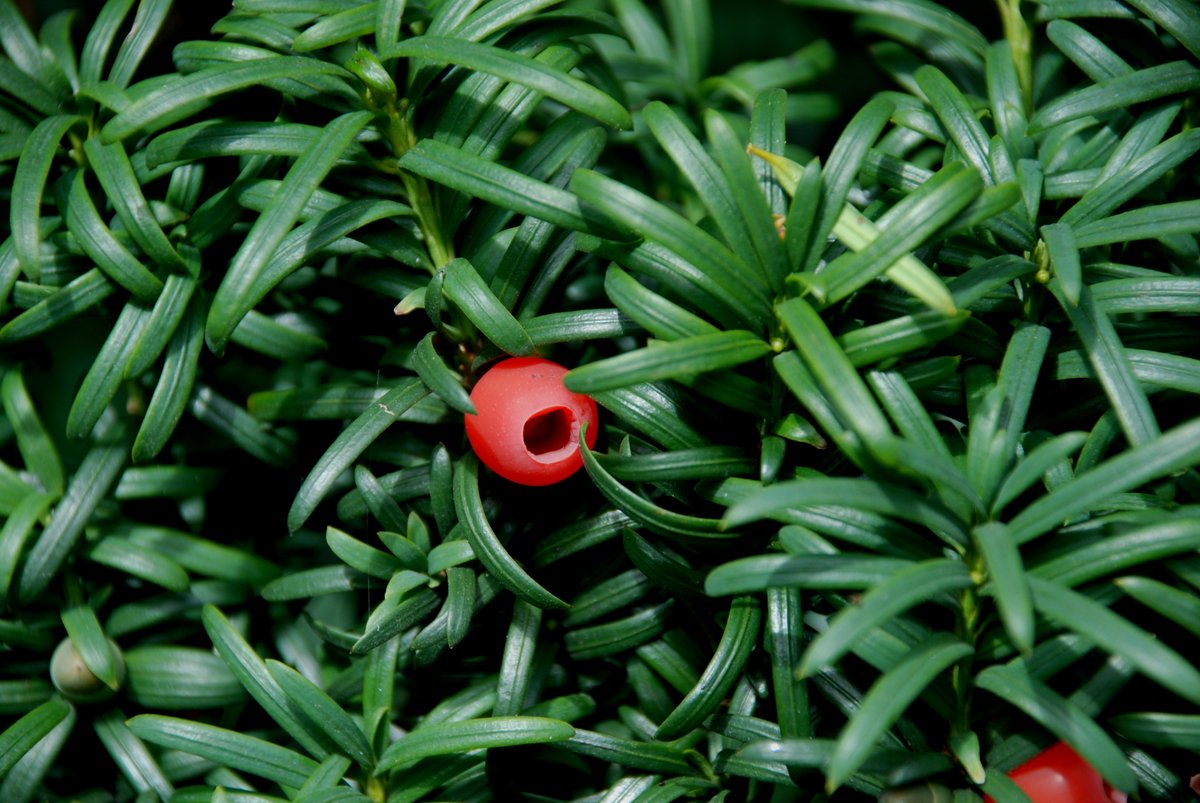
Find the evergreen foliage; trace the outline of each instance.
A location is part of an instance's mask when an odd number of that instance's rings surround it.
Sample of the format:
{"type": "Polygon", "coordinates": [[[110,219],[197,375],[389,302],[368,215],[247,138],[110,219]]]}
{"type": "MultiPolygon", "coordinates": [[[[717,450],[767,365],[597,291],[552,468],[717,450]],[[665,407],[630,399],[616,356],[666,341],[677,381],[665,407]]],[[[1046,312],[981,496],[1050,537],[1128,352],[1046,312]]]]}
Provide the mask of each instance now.
{"type": "Polygon", "coordinates": [[[824,0],[747,4],[788,52],[725,47],[724,18],[702,0],[237,0],[204,37],[173,24],[172,0],[108,0],[94,17],[65,11],[31,26],[11,0],[0,0],[0,397],[0,800],[341,801],[935,801],[1028,800],[1003,774],[1055,740],[1066,740],[1116,787],[1147,800],[1188,801],[1200,764],[1200,672],[1191,662],[1200,628],[1200,186],[1197,181],[1200,9],[1190,0],[999,0],[963,11],[927,0],[824,0]],[[493,358],[537,353],[573,367],[566,384],[602,406],[601,434],[580,475],[547,490],[516,487],[481,468],[462,435],[466,392],[493,358]],[[868,46],[880,83],[863,85],[833,41],[868,46]]]}

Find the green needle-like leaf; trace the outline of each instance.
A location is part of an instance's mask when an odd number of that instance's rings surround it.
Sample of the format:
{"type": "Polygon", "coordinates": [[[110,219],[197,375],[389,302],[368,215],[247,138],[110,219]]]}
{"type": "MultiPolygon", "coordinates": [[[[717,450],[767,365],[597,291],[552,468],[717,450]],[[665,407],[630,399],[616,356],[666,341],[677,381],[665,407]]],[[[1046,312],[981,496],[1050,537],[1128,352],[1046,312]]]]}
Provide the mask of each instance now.
{"type": "Polygon", "coordinates": [[[672,743],[645,742],[578,728],[568,741],[561,743],[564,748],[574,753],[599,759],[626,767],[647,772],[689,776],[698,775],[699,771],[684,748],[672,743]]]}
{"type": "Polygon", "coordinates": [[[1142,445],[1159,436],[1158,424],[1144,390],[1135,375],[1127,354],[1108,315],[1098,308],[1089,288],[1080,289],[1079,306],[1070,305],[1067,289],[1060,285],[1061,305],[1074,324],[1091,365],[1130,443],[1142,445]]]}
{"type": "Polygon", "coordinates": [[[985,561],[993,595],[996,600],[1005,629],[1016,646],[1024,653],[1032,650],[1034,643],[1034,622],[1032,598],[1019,551],[1007,529],[1000,522],[989,522],[974,530],[974,541],[979,547],[985,561]]]}
{"type": "Polygon", "coordinates": [[[315,761],[291,750],[261,739],[210,725],[178,718],[144,713],[129,720],[128,726],[141,739],[168,748],[181,750],[280,784],[296,788],[301,787],[318,765],[315,761]]]}
{"type": "Polygon", "coordinates": [[[7,604],[19,561],[23,554],[24,548],[35,528],[43,519],[50,506],[58,498],[49,494],[35,493],[26,488],[19,501],[11,508],[0,531],[0,603],[7,604]]]}
{"type": "Polygon", "coordinates": [[[982,125],[977,118],[967,99],[943,72],[933,65],[924,65],[917,70],[913,77],[952,140],[965,159],[988,184],[995,183],[989,156],[990,147],[988,137],[982,125]]]}
{"type": "Polygon", "coordinates": [[[810,644],[797,671],[800,676],[807,676],[841,658],[867,632],[917,604],[930,601],[941,594],[969,587],[973,579],[961,563],[945,559],[937,559],[919,563],[897,572],[887,580],[875,586],[865,594],[859,604],[845,609],[831,620],[829,629],[820,635],[810,644]]]}
{"type": "Polygon", "coordinates": [[[148,371],[167,347],[188,310],[190,301],[198,283],[193,277],[179,274],[171,274],[166,279],[146,322],[138,334],[125,367],[125,379],[138,378],[148,371]]]}
{"type": "Polygon", "coordinates": [[[492,713],[497,716],[515,716],[525,708],[524,702],[534,679],[533,673],[534,661],[542,619],[542,610],[518,598],[514,601],[512,617],[506,635],[497,687],[497,699],[492,713]]]}
{"type": "Polygon", "coordinates": [[[1064,95],[1042,107],[1030,118],[1029,132],[1033,134],[1088,115],[1097,115],[1117,109],[1127,108],[1135,104],[1176,94],[1185,93],[1200,88],[1200,70],[1182,60],[1154,66],[1109,79],[1064,95]]]}
{"type": "Polygon", "coordinates": [[[1169,32],[1195,56],[1200,57],[1200,20],[1196,19],[1193,8],[1184,0],[1129,0],[1129,5],[1145,14],[1169,32]]]}
{"type": "Polygon", "coordinates": [[[979,673],[975,679],[976,685],[1016,707],[1068,743],[1111,784],[1118,789],[1137,789],[1138,779],[1130,767],[1123,752],[1097,723],[1079,708],[1032,675],[1022,662],[1012,664],[991,666],[979,673]]]}
{"type": "Polygon", "coordinates": [[[350,758],[336,754],[332,754],[322,762],[296,794],[294,799],[299,801],[320,800],[332,803],[363,803],[370,799],[341,782],[353,763],[350,758]]]}
{"type": "Polygon", "coordinates": [[[153,551],[159,552],[193,573],[259,587],[279,576],[279,568],[273,563],[248,551],[218,543],[211,540],[168,528],[136,525],[121,528],[116,535],[124,536],[144,552],[153,551]]]}
{"type": "Polygon", "coordinates": [[[113,206],[115,212],[129,234],[145,254],[156,263],[181,272],[195,271],[196,266],[185,261],[164,232],[144,194],[126,150],[121,143],[105,145],[93,137],[84,142],[84,151],[96,176],[113,206]]]}
{"type": "Polygon", "coordinates": [[[379,55],[383,61],[398,58],[417,58],[435,62],[456,64],[525,86],[580,112],[616,128],[627,129],[632,128],[632,121],[627,110],[608,95],[579,79],[550,68],[531,58],[492,46],[449,37],[426,35],[404,40],[379,55]]]}
{"type": "Polygon", "coordinates": [[[67,226],[85,252],[115,282],[123,287],[144,303],[154,303],[163,289],[163,282],[147,268],[113,235],[100,216],[87,190],[84,172],[78,171],[72,181],[67,212],[67,226]]]}
{"type": "MultiPolygon", "coordinates": [[[[348,566],[338,565],[328,565],[296,571],[267,583],[261,590],[262,597],[269,601],[285,601],[314,598],[346,592],[363,587],[366,583],[364,576],[348,566]]],[[[404,578],[411,581],[414,586],[420,585],[423,580],[412,575],[416,573],[405,573],[404,578]]],[[[355,641],[347,631],[345,638],[348,642],[345,646],[353,645],[355,641]]],[[[398,597],[385,600],[394,602],[398,597]]],[[[370,622],[373,630],[376,623],[370,622]]],[[[395,634],[387,633],[387,638],[395,634]]]]}
{"type": "Polygon", "coordinates": [[[1079,593],[1068,589],[1058,583],[1031,576],[1030,581],[1035,606],[1041,614],[1060,623],[1114,654],[1122,655],[1142,672],[1170,690],[1193,702],[1200,701],[1200,673],[1189,661],[1117,613],[1079,593]]]}
{"type": "Polygon", "coordinates": [[[105,124],[100,133],[103,143],[123,141],[138,132],[153,132],[185,119],[210,106],[223,95],[280,79],[301,79],[311,76],[343,76],[348,75],[341,67],[314,59],[297,56],[277,56],[234,64],[222,64],[206,68],[154,89],[140,97],[105,124]]]}
{"type": "Polygon", "coordinates": [[[886,580],[894,573],[911,565],[911,561],[879,556],[802,554],[798,555],[761,555],[737,559],[717,567],[705,579],[705,592],[711,596],[752,592],[773,588],[794,586],[807,589],[819,589],[840,590],[869,588],[886,580]]]}
{"type": "Polygon", "coordinates": [[[828,789],[832,791],[847,781],[860,767],[874,749],[880,738],[940,673],[973,652],[972,648],[949,633],[940,633],[914,648],[871,687],[859,708],[839,735],[836,748],[826,773],[828,789]]]}
{"type": "Polygon", "coordinates": [[[876,15],[895,23],[913,26],[924,34],[959,45],[967,55],[982,56],[987,49],[987,41],[979,31],[966,20],[942,6],[915,0],[791,0],[796,4],[809,7],[876,15]]]}
{"type": "Polygon", "coordinates": [[[1200,547],[1200,523],[1184,518],[1131,528],[1101,541],[1079,546],[1068,555],[1062,555],[1038,562],[1031,570],[1032,575],[1060,584],[1065,587],[1076,587],[1095,579],[1141,565],[1154,566],[1176,555],[1191,553],[1200,547]]]}
{"type": "Polygon", "coordinates": [[[1075,241],[1074,232],[1069,224],[1059,223],[1043,226],[1041,230],[1054,274],[1058,279],[1064,297],[1069,305],[1075,306],[1079,305],[1082,288],[1082,271],[1078,247],[1075,241]]]}
{"type": "MultiPolygon", "coordinates": [[[[154,457],[163,449],[178,423],[192,395],[203,345],[203,311],[199,303],[192,301],[166,347],[166,353],[161,372],[133,445],[132,456],[135,461],[142,462],[154,457]]],[[[180,285],[180,292],[190,294],[193,284],[187,279],[187,286],[180,285]]],[[[148,327],[156,322],[157,305],[148,327]]],[[[138,359],[139,353],[135,350],[133,359],[138,359]]]]}
{"type": "Polygon", "coordinates": [[[963,165],[950,163],[888,212],[886,228],[881,222],[882,233],[862,250],[835,260],[822,272],[811,279],[825,304],[839,301],[890,269],[904,256],[933,237],[937,230],[970,204],[983,189],[979,174],[963,165]]]}
{"type": "Polygon", "coordinates": [[[43,58],[34,35],[25,19],[12,2],[5,2],[0,5],[0,43],[8,57],[19,69],[31,75],[37,75],[43,58]]]}
{"type": "MultiPolygon", "coordinates": [[[[799,267],[808,272],[814,269],[825,250],[829,235],[836,232],[839,220],[858,212],[846,203],[848,194],[855,181],[867,151],[879,136],[895,109],[894,102],[884,97],[875,97],[865,104],[855,113],[838,138],[821,170],[821,201],[808,240],[808,249],[799,267]]],[[[767,157],[778,175],[786,170],[790,175],[786,178],[780,177],[785,189],[790,185],[798,188],[806,171],[801,166],[782,157],[772,155],[767,157]]]]}
{"type": "Polygon", "coordinates": [[[35,337],[77,316],[113,293],[115,288],[100,269],[96,268],[82,274],[63,287],[54,291],[20,314],[8,321],[0,330],[0,343],[10,343],[35,337]]]}
{"type": "Polygon", "coordinates": [[[760,607],[756,597],[742,596],[732,601],[724,631],[715,651],[699,680],[670,715],[660,724],[655,734],[656,739],[669,740],[686,734],[720,706],[722,700],[736,682],[759,637],[760,607]]]}
{"type": "Polygon", "coordinates": [[[1200,750],[1200,716],[1191,714],[1151,713],[1139,713],[1119,714],[1110,720],[1113,727],[1117,732],[1126,738],[1141,744],[1180,748],[1193,752],[1200,750]]]}
{"type": "Polygon", "coordinates": [[[1018,440],[1025,427],[1025,423],[1051,336],[1049,328],[1033,325],[1018,326],[1011,339],[1002,361],[996,390],[985,391],[980,406],[970,413],[972,426],[968,435],[967,456],[967,474],[984,498],[992,497],[1017,450],[1018,440]]]}
{"type": "Polygon", "coordinates": [[[716,446],[632,456],[616,455],[604,455],[599,458],[608,472],[618,479],[629,481],[651,481],[681,479],[726,478],[731,475],[751,473],[758,468],[758,462],[751,459],[747,454],[736,449],[716,446]]]}
{"type": "Polygon", "coordinates": [[[317,724],[337,747],[367,770],[374,766],[373,752],[361,729],[339,704],[318,687],[294,669],[274,660],[267,660],[266,665],[270,673],[291,701],[295,703],[313,722],[317,724]]]}
{"type": "Polygon", "coordinates": [[[1143,153],[1118,172],[1089,189],[1072,208],[1063,215],[1061,222],[1077,226],[1095,222],[1141,192],[1192,156],[1200,147],[1200,132],[1193,129],[1177,135],[1143,153]]]}
{"type": "MultiPolygon", "coordinates": [[[[425,620],[437,610],[439,597],[429,589],[424,589],[414,594],[402,597],[398,595],[386,598],[372,613],[366,624],[365,632],[362,637],[353,643],[350,651],[355,654],[369,654],[413,626],[425,620]]],[[[410,572],[412,585],[428,583],[425,576],[410,572]]]]}
{"type": "Polygon", "coordinates": [[[745,261],[764,275],[767,286],[777,293],[782,290],[784,276],[788,271],[784,248],[762,188],[755,173],[755,166],[747,156],[745,144],[723,115],[711,110],[704,117],[705,128],[715,156],[729,182],[740,215],[744,220],[748,242],[735,249],[745,261]]]}
{"type": "Polygon", "coordinates": [[[403,737],[386,750],[381,757],[377,771],[389,770],[432,756],[461,753],[472,750],[487,749],[530,744],[542,744],[565,741],[575,735],[575,729],[566,722],[542,717],[511,716],[474,719],[428,725],[403,737]]]}
{"type": "Polygon", "coordinates": [[[53,727],[35,744],[22,755],[3,778],[0,787],[0,792],[4,798],[11,800],[33,800],[42,788],[42,781],[57,764],[61,751],[72,732],[77,720],[77,709],[68,705],[66,716],[53,727]]]}
{"type": "Polygon", "coordinates": [[[34,282],[39,277],[41,232],[41,205],[52,166],[61,140],[81,118],[68,115],[58,115],[45,118],[34,128],[23,146],[15,175],[12,180],[10,211],[10,222],[16,254],[22,268],[34,282]]]}
{"type": "Polygon", "coordinates": [[[102,79],[102,71],[119,29],[133,4],[133,0],[108,0],[98,14],[85,39],[80,58],[80,77],[82,85],[93,85],[102,79]]]}
{"type": "MultiPolygon", "coordinates": [[[[0,89],[8,96],[17,98],[39,114],[47,116],[55,115],[61,108],[60,100],[46,84],[35,78],[29,73],[15,66],[7,58],[0,62],[0,89]]],[[[6,24],[0,21],[0,26],[6,24]]],[[[10,3],[3,4],[10,7],[10,3]]]]}
{"type": "MultiPolygon", "coordinates": [[[[818,769],[828,767],[838,743],[828,739],[805,738],[801,739],[770,739],[751,742],[738,752],[741,757],[753,761],[778,763],[790,767],[818,769]]],[[[885,772],[896,767],[899,759],[912,757],[908,752],[876,745],[861,766],[862,771],[874,773],[885,772]]]]}
{"type": "Polygon", "coordinates": [[[1104,311],[1112,314],[1130,312],[1196,312],[1200,282],[1194,277],[1156,277],[1119,279],[1100,282],[1089,286],[1096,301],[1104,311]]]}
{"type": "Polygon", "coordinates": [[[1053,492],[1032,503],[1007,523],[1013,538],[1019,545],[1037,537],[1075,516],[1100,505],[1111,496],[1131,490],[1145,483],[1200,463],[1200,421],[1191,421],[1169,430],[1153,440],[1108,459],[1099,466],[1055,488],[1053,492]]]}
{"type": "Polygon", "coordinates": [[[800,623],[803,611],[799,589],[772,588],[766,592],[766,616],[764,626],[769,653],[771,657],[771,676],[776,697],[776,713],[782,737],[797,738],[810,736],[812,732],[811,710],[807,684],[795,677],[794,667],[799,664],[803,648],[800,623]]]}
{"type": "Polygon", "coordinates": [[[121,311],[86,375],[69,411],[66,428],[67,437],[78,439],[87,439],[124,382],[127,357],[132,351],[132,347],[150,319],[150,310],[130,301],[121,311]]]}
{"type": "Polygon", "coordinates": [[[374,403],[343,431],[339,435],[317,462],[302,484],[292,504],[287,520],[289,529],[294,531],[300,528],[331,489],[338,476],[346,469],[390,426],[397,421],[400,415],[427,395],[428,391],[419,380],[411,379],[401,383],[374,403]]]}
{"type": "MultiPolygon", "coordinates": [[[[365,574],[385,580],[389,580],[395,572],[401,568],[401,562],[397,557],[369,545],[332,526],[326,529],[326,541],[331,550],[348,565],[365,574]]],[[[411,543],[405,539],[403,543],[411,543]]]]}
{"type": "Polygon", "coordinates": [[[118,674],[116,655],[92,608],[84,604],[80,604],[64,609],[61,614],[62,623],[73,644],[89,670],[102,682],[111,689],[116,690],[120,681],[118,674]]]}
{"type": "MultiPolygon", "coordinates": [[[[322,760],[329,753],[314,731],[315,726],[299,718],[289,705],[287,696],[270,673],[266,664],[217,607],[206,604],[201,615],[202,623],[217,653],[245,689],[274,720],[310,754],[322,760]]],[[[315,766],[315,762],[304,760],[315,766]]]]}
{"type": "Polygon", "coordinates": [[[127,86],[167,20],[172,7],[172,0],[144,0],[139,4],[129,33],[119,48],[109,73],[108,79],[113,85],[123,88],[127,86]]]}
{"type": "MultiPolygon", "coordinates": [[[[147,166],[153,168],[175,161],[195,161],[220,156],[241,156],[255,154],[300,157],[322,133],[318,127],[296,123],[270,122],[251,122],[233,123],[220,120],[207,120],[159,134],[145,148],[147,166]]],[[[365,159],[366,155],[357,144],[351,144],[342,158],[365,159]]]]}
{"type": "Polygon", "coordinates": [[[727,176],[723,175],[720,167],[674,111],[658,100],[643,108],[643,117],[656,139],[693,186],[720,229],[725,241],[745,259],[749,256],[747,250],[753,248],[749,221],[742,215],[727,176]]]}
{"type": "MultiPolygon", "coordinates": [[[[797,237],[811,241],[815,233],[811,228],[815,223],[805,208],[813,202],[821,176],[816,165],[808,168],[782,156],[750,147],[750,152],[768,162],[781,186],[794,196],[787,224],[790,251],[799,251],[793,242],[797,237]]],[[[884,271],[887,278],[933,309],[948,315],[956,315],[955,301],[939,276],[910,253],[901,253],[891,266],[885,266],[884,271]]],[[[881,228],[859,212],[853,205],[844,202],[832,219],[830,230],[837,240],[853,251],[862,251],[883,234],[881,228]]],[[[814,291],[821,292],[822,286],[811,283],[809,274],[793,274],[793,280],[814,291]]],[[[813,240],[821,245],[808,257],[815,262],[823,252],[824,240],[813,240]]],[[[838,197],[845,198],[849,185],[838,190],[838,197]]],[[[855,154],[843,154],[848,159],[855,154]]]]}
{"type": "Polygon", "coordinates": [[[357,37],[365,36],[374,31],[376,11],[373,3],[353,8],[325,17],[305,30],[301,35],[296,37],[293,43],[293,51],[298,52],[309,52],[338,44],[357,37]]]}
{"type": "MultiPolygon", "coordinates": [[[[374,247],[408,265],[424,268],[428,267],[428,257],[407,231],[397,228],[387,232],[361,231],[363,227],[380,220],[411,216],[414,212],[405,205],[387,200],[360,200],[334,205],[289,232],[275,249],[268,263],[258,272],[252,288],[245,297],[243,306],[254,307],[291,274],[324,251],[344,242],[343,238],[352,233],[365,244],[374,247]]],[[[309,201],[324,191],[317,189],[309,201]]],[[[301,216],[310,211],[307,205],[301,216]]]]}
{"type": "Polygon", "coordinates": [[[0,778],[4,777],[14,765],[44,737],[68,717],[72,710],[70,704],[60,698],[54,698],[40,705],[13,723],[0,734],[0,778]]]}
{"type": "Polygon", "coordinates": [[[813,307],[800,297],[783,303],[776,309],[780,319],[792,338],[794,344],[844,425],[853,430],[863,442],[877,454],[884,455],[894,436],[887,421],[864,382],[813,307]]]}
{"type": "Polygon", "coordinates": [[[718,331],[715,326],[677,304],[650,290],[620,268],[613,266],[605,273],[605,292],[619,310],[656,337],[668,341],[690,336],[714,333],[718,331]]]}
{"type": "Polygon", "coordinates": [[[851,331],[837,338],[851,363],[857,367],[874,364],[915,352],[935,344],[949,337],[962,328],[970,317],[964,311],[950,316],[940,311],[929,310],[862,327],[851,331]]]}
{"type": "Polygon", "coordinates": [[[712,286],[717,296],[734,305],[745,327],[761,326],[765,321],[769,297],[766,281],[748,267],[722,243],[666,206],[627,186],[593,171],[580,169],[573,174],[569,187],[588,205],[597,209],[620,229],[660,245],[683,259],[703,275],[705,283],[712,286]]]}
{"type": "Polygon", "coordinates": [[[258,298],[252,297],[255,284],[314,192],[357,135],[371,118],[368,112],[357,112],[344,115],[331,122],[289,170],[273,202],[256,221],[235,255],[213,299],[206,329],[206,338],[211,348],[219,353],[258,298]]]}
{"type": "Polygon", "coordinates": [[[128,448],[124,428],[120,423],[108,426],[87,454],[67,486],[64,496],[54,508],[51,519],[27,555],[22,570],[19,585],[19,597],[24,604],[32,601],[47,587],[70,556],[91,516],[115,483],[125,462],[128,448]]]}
{"type": "Polygon", "coordinates": [[[564,382],[570,390],[580,393],[592,393],[625,387],[639,383],[671,378],[683,378],[733,367],[757,359],[770,351],[769,345],[749,332],[735,330],[686,338],[669,343],[654,345],[574,369],[565,376],[564,382]]]}
{"type": "Polygon", "coordinates": [[[454,499],[457,516],[466,527],[467,536],[476,556],[488,571],[516,596],[532,605],[545,609],[565,609],[569,607],[567,603],[548,591],[528,574],[505,549],[488,520],[480,497],[478,477],[478,462],[473,454],[469,454],[460,461],[454,473],[454,499]]]}
{"type": "Polygon", "coordinates": [[[1192,234],[1200,230],[1200,201],[1187,200],[1178,202],[1147,206],[1113,215],[1081,225],[1076,230],[1076,245],[1081,248],[1146,239],[1168,238],[1180,234],[1192,234]]]}
{"type": "Polygon", "coordinates": [[[532,216],[573,230],[587,230],[591,227],[580,208],[578,199],[564,190],[507,167],[436,140],[424,139],[402,154],[399,165],[406,170],[515,212],[532,216]]]}
{"type": "Polygon", "coordinates": [[[476,593],[477,587],[475,570],[466,567],[457,566],[446,568],[447,586],[447,599],[445,605],[447,628],[447,645],[452,648],[457,646],[468,634],[476,605],[476,593]]]}
{"type": "Polygon", "coordinates": [[[707,539],[736,537],[736,533],[726,532],[720,520],[677,513],[670,511],[639,495],[619,482],[608,473],[581,436],[580,445],[585,469],[602,494],[613,504],[633,519],[653,530],[668,536],[707,539]]]}
{"type": "Polygon", "coordinates": [[[727,527],[736,527],[751,521],[782,515],[787,511],[813,506],[840,505],[871,511],[919,523],[951,543],[965,544],[968,538],[964,523],[949,510],[938,503],[903,487],[865,479],[805,478],[764,486],[739,500],[729,508],[722,520],[727,527]]]}
{"type": "Polygon", "coordinates": [[[134,787],[141,791],[152,791],[162,798],[168,798],[174,794],[175,790],[148,747],[125,723],[125,715],[115,708],[96,720],[94,726],[98,737],[121,771],[134,787]]]}
{"type": "Polygon", "coordinates": [[[500,348],[507,353],[520,356],[533,354],[534,348],[528,333],[521,324],[503,305],[471,264],[466,259],[458,258],[450,262],[444,267],[445,275],[443,291],[462,311],[465,316],[500,348]]]}
{"type": "Polygon", "coordinates": [[[1066,20],[1057,19],[1050,22],[1046,27],[1047,34],[1051,41],[1092,80],[1099,81],[1133,73],[1133,68],[1123,58],[1084,28],[1066,20]]]}
{"type": "Polygon", "coordinates": [[[1017,498],[1050,471],[1052,467],[1076,452],[1086,442],[1087,434],[1082,432],[1067,432],[1041,444],[1025,455],[1004,480],[997,492],[992,508],[993,515],[999,513],[1004,507],[1017,498]]]}
{"type": "Polygon", "coordinates": [[[1188,592],[1149,578],[1134,576],[1118,578],[1115,582],[1120,589],[1141,603],[1186,629],[1196,636],[1200,636],[1200,601],[1188,592]]]}
{"type": "Polygon", "coordinates": [[[57,448],[43,424],[25,384],[20,367],[13,367],[6,371],[0,384],[0,398],[3,404],[3,410],[16,438],[17,447],[26,466],[37,478],[44,491],[56,497],[61,496],[64,486],[64,474],[57,448]]]}

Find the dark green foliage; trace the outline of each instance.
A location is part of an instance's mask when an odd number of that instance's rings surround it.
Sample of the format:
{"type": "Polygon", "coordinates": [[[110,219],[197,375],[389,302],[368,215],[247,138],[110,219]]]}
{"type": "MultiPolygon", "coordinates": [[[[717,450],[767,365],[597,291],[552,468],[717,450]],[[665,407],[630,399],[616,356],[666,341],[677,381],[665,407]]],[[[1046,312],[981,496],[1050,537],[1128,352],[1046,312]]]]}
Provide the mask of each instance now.
{"type": "Polygon", "coordinates": [[[63,11],[30,27],[13,0],[0,6],[0,800],[737,801],[1024,800],[1004,773],[1058,738],[1068,741],[1114,785],[1145,800],[1186,801],[1200,748],[1200,674],[1190,661],[1200,629],[1200,241],[1197,171],[1200,11],[1188,0],[1048,0],[939,5],[925,0],[822,0],[742,4],[693,0],[238,0],[198,26],[171,0],[108,0],[94,17],[63,11]],[[547,489],[516,487],[481,467],[462,434],[470,388],[494,358],[542,354],[573,368],[565,382],[602,406],[601,432],[579,475],[547,489]],[[738,46],[741,21],[787,47],[738,46]],[[876,67],[869,77],[851,54],[866,45],[876,67]]]}

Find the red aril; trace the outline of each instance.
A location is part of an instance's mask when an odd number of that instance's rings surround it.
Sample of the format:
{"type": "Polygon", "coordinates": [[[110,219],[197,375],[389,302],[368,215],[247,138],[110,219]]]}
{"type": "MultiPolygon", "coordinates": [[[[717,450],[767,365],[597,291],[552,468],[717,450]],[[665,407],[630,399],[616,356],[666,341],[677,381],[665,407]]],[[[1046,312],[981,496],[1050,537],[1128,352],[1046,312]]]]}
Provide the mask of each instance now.
{"type": "Polygon", "coordinates": [[[524,485],[541,486],[558,482],[572,475],[582,466],[579,439],[583,425],[587,424],[586,441],[591,448],[597,436],[597,407],[590,397],[569,391],[561,381],[568,368],[541,358],[508,358],[494,365],[477,383],[470,394],[477,415],[465,415],[464,422],[471,446],[482,462],[502,477],[524,485]]]}

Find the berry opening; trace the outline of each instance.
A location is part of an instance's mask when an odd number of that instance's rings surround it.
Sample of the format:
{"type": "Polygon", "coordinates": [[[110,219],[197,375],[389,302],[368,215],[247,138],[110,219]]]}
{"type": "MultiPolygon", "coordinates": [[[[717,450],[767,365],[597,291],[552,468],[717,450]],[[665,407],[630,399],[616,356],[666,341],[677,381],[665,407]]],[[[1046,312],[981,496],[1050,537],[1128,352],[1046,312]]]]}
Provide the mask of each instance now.
{"type": "Polygon", "coordinates": [[[555,455],[570,445],[577,424],[566,407],[557,407],[540,412],[528,419],[523,426],[523,441],[531,457],[541,459],[555,455]]]}
{"type": "Polygon", "coordinates": [[[1114,788],[1105,780],[1103,784],[1104,791],[1109,800],[1115,803],[1127,803],[1128,799],[1128,795],[1122,791],[1114,788]]]}

